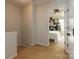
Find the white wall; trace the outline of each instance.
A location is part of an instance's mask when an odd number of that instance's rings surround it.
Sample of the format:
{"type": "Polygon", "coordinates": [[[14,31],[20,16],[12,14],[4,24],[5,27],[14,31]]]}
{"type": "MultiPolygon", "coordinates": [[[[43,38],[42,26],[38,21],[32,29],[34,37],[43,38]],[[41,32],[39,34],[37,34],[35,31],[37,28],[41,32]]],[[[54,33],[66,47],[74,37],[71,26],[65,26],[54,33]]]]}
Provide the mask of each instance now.
{"type": "Polygon", "coordinates": [[[21,20],[22,24],[22,35],[23,45],[31,44],[32,42],[32,4],[30,4],[26,6],[22,9],[22,22],[21,20]]]}
{"type": "Polygon", "coordinates": [[[6,38],[5,43],[5,59],[11,59],[17,55],[17,40],[16,42],[17,38],[17,32],[5,32],[5,40],[6,38]]]}
{"type": "Polygon", "coordinates": [[[36,38],[37,33],[36,35],[36,29],[37,31],[36,27],[37,23],[36,25],[36,15],[37,11],[36,13],[37,9],[36,6],[33,2],[32,4],[32,44],[36,44],[37,40],[36,42],[37,39],[36,38]]]}
{"type": "Polygon", "coordinates": [[[17,31],[18,33],[18,45],[22,44],[21,43],[21,9],[18,7],[14,5],[7,2],[6,1],[5,10],[5,16],[6,14],[5,19],[5,30],[6,32],[17,31]]]}
{"type": "MultiPolygon", "coordinates": [[[[51,0],[47,2],[44,2],[44,3],[39,3],[38,1],[35,1],[35,3],[34,3],[35,5],[32,6],[36,9],[36,12],[34,11],[33,12],[35,12],[36,15],[32,17],[35,17],[35,18],[33,18],[36,23],[36,25],[35,26],[37,26],[37,28],[35,27],[36,28],[36,37],[37,38],[36,41],[39,44],[39,43],[47,44],[48,43],[47,37],[49,40],[48,35],[47,35],[49,30],[48,28],[50,27],[48,26],[49,18],[50,16],[49,16],[49,9],[51,8],[53,10],[57,8],[57,9],[60,9],[64,7],[64,1],[63,0],[60,0],[58,1],[58,0],[51,0]],[[47,36],[44,38],[44,36],[47,36]],[[39,4],[37,4],[38,2],[39,4]],[[38,16],[36,17],[36,16],[38,16]],[[37,18],[35,19],[35,18],[37,18]],[[35,20],[36,20],[36,21],[35,20]],[[48,29],[48,30],[47,29],[48,29]],[[46,39],[45,38],[46,38],[46,39]]],[[[35,10],[33,9],[33,10],[35,10]]]]}
{"type": "Polygon", "coordinates": [[[36,8],[36,30],[37,28],[36,33],[37,34],[36,37],[37,41],[36,39],[37,43],[38,44],[39,44],[43,45],[48,46],[49,41],[48,38],[49,40],[48,35],[49,25],[48,27],[49,18],[48,14],[49,6],[48,4],[39,4],[41,5],[37,5],[36,8]]]}
{"type": "Polygon", "coordinates": [[[67,40],[69,40],[67,42],[68,46],[67,47],[68,51],[69,59],[74,59],[74,38],[73,34],[74,22],[74,0],[67,0],[68,2],[67,7],[69,11],[68,10],[67,19],[68,22],[67,23],[68,30],[67,28],[67,33],[70,33],[70,36],[67,36],[67,40]]]}

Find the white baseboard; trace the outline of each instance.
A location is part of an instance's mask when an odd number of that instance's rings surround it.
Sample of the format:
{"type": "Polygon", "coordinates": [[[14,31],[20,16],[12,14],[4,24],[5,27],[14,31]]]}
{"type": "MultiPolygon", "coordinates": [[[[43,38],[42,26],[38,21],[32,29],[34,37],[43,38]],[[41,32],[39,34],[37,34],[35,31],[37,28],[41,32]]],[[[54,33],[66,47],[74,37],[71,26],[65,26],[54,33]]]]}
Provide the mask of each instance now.
{"type": "Polygon", "coordinates": [[[22,44],[23,47],[28,47],[28,45],[26,44],[22,44]]]}
{"type": "Polygon", "coordinates": [[[27,47],[31,47],[35,45],[36,44],[22,44],[22,46],[27,47]]]}
{"type": "Polygon", "coordinates": [[[8,58],[8,59],[12,59],[17,56],[17,52],[16,54],[8,58]]]}
{"type": "Polygon", "coordinates": [[[38,42],[34,42],[36,43],[28,44],[22,44],[22,46],[26,47],[30,47],[36,45],[36,44],[48,47],[49,45],[49,44],[38,42]]]}
{"type": "Polygon", "coordinates": [[[49,44],[38,42],[35,43],[37,44],[48,47],[49,45],[49,44]]]}
{"type": "Polygon", "coordinates": [[[36,44],[29,44],[30,46],[34,46],[36,44]]]}

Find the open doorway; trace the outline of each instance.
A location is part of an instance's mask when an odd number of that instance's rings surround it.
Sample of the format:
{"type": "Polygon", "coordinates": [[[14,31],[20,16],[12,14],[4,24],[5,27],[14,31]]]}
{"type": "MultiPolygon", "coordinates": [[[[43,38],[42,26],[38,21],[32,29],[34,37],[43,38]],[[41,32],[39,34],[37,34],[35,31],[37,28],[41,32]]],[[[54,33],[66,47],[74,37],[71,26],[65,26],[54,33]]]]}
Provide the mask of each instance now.
{"type": "Polygon", "coordinates": [[[49,17],[50,15],[49,20],[49,44],[52,45],[54,44],[52,43],[62,43],[63,47],[64,45],[64,8],[58,9],[51,9],[50,7],[49,12],[49,17]]]}

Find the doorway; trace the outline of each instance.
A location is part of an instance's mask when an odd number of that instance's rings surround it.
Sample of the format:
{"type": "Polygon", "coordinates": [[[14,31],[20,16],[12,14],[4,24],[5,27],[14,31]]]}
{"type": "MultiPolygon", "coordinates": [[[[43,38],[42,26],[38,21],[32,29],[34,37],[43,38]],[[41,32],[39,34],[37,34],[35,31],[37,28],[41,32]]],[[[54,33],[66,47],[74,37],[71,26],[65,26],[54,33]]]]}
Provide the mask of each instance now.
{"type": "Polygon", "coordinates": [[[54,44],[52,43],[57,43],[61,42],[64,46],[64,8],[56,9],[54,9],[50,8],[49,11],[49,17],[50,15],[49,22],[49,44],[52,45],[54,44]]]}

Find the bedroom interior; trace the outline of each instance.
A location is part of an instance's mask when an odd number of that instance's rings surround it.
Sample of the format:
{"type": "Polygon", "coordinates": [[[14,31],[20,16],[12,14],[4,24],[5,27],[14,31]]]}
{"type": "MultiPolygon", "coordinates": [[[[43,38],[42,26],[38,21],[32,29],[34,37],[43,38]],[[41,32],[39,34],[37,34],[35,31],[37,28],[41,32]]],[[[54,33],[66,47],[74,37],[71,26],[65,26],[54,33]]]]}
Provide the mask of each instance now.
{"type": "MultiPolygon", "coordinates": [[[[56,41],[59,40],[64,39],[64,8],[60,10],[58,9],[53,9],[55,10],[50,9],[49,11],[52,11],[50,13],[49,26],[49,39],[51,43],[56,39],[56,41]],[[54,37],[55,37],[55,38],[54,39],[54,37]]],[[[63,42],[65,41],[63,40],[62,40],[63,42]]]]}

